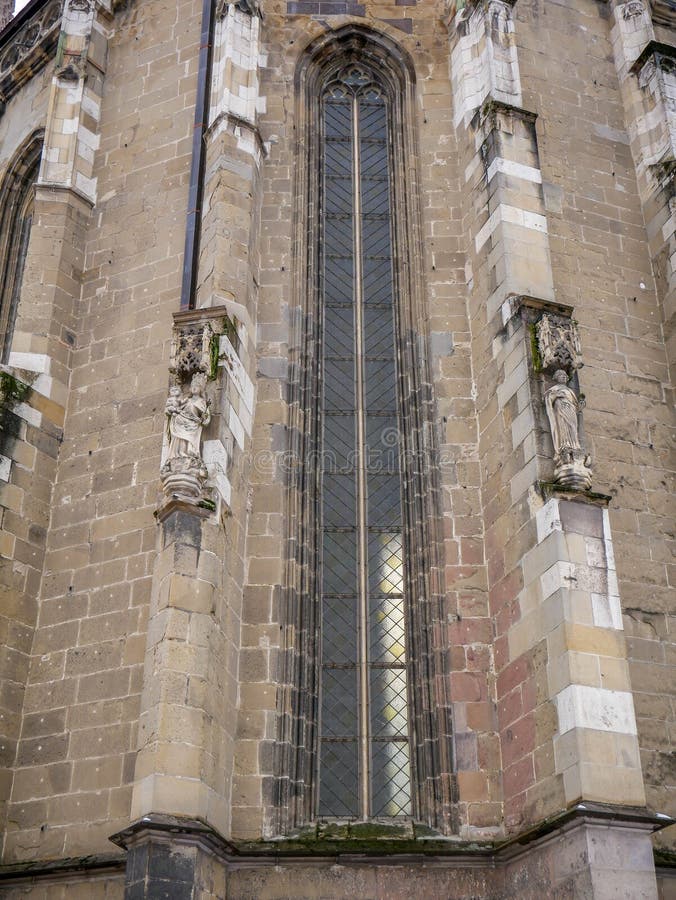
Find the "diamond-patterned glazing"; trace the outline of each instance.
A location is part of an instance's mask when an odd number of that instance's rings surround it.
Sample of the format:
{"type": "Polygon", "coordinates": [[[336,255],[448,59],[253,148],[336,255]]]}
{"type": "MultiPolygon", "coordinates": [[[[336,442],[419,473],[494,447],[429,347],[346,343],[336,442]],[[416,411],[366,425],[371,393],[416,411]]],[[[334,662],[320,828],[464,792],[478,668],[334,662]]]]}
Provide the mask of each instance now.
{"type": "Polygon", "coordinates": [[[319,815],[329,817],[357,817],[359,812],[358,762],[356,741],[341,742],[324,740],[321,745],[320,766],[320,780],[319,815]]]}
{"type": "Polygon", "coordinates": [[[372,784],[372,815],[377,816],[411,816],[411,793],[410,750],[408,742],[400,742],[388,741],[384,742],[374,741],[372,745],[372,769],[373,773],[372,784]]]}
{"type": "Polygon", "coordinates": [[[371,690],[370,699],[371,727],[373,736],[405,736],[408,731],[407,681],[405,668],[380,668],[372,667],[370,682],[371,690]]]}
{"type": "Polygon", "coordinates": [[[369,636],[370,640],[369,651],[371,663],[400,664],[406,661],[406,630],[405,625],[404,602],[403,598],[384,597],[386,598],[371,598],[370,604],[369,627],[369,636]]]}

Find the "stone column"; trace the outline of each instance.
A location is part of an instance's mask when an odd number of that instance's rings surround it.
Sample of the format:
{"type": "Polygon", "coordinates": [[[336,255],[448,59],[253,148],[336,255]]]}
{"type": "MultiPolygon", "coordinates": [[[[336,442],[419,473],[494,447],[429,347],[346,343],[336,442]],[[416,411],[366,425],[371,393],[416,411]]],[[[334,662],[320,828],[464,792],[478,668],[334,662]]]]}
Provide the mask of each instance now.
{"type": "MultiPolygon", "coordinates": [[[[106,64],[107,31],[112,13],[108,5],[88,0],[69,0],[63,10],[59,32],[59,9],[50,4],[25,25],[40,32],[34,52],[44,52],[56,46],[56,58],[47,117],[40,174],[36,188],[29,245],[26,256],[18,313],[7,367],[3,367],[0,386],[0,413],[3,434],[0,463],[0,555],[4,558],[0,574],[0,588],[3,593],[3,626],[7,646],[0,667],[5,687],[3,699],[2,760],[8,767],[14,764],[22,704],[38,604],[57,455],[62,434],[76,325],[76,304],[79,299],[84,258],[85,235],[97,189],[90,175],[98,142],[99,104],[106,64]]],[[[6,96],[30,76],[30,44],[23,45],[26,57],[4,74],[2,90],[6,96]]],[[[44,773],[56,786],[69,778],[68,765],[57,763],[44,773]]],[[[9,788],[9,767],[0,783],[0,799],[4,800],[9,788]]],[[[14,39],[22,47],[22,33],[14,39]]]]}
{"type": "Polygon", "coordinates": [[[659,26],[653,24],[653,9],[660,7],[663,25],[672,30],[676,27],[676,13],[672,5],[664,3],[649,4],[644,0],[610,0],[612,15],[611,36],[625,114],[626,125],[635,166],[658,295],[662,306],[665,337],[672,384],[675,378],[676,354],[676,206],[674,198],[674,179],[676,171],[676,48],[660,41],[659,26]]]}
{"type": "Polygon", "coordinates": [[[260,17],[257,4],[241,2],[222,2],[217,6],[216,17],[209,124],[205,137],[206,144],[205,199],[199,260],[197,307],[226,305],[237,320],[249,331],[254,320],[257,231],[260,169],[265,152],[257,126],[257,110],[260,103],[258,92],[258,70],[260,51],[260,17]]]}
{"type": "Polygon", "coordinates": [[[32,387],[32,403],[38,411],[31,424],[45,427],[52,437],[63,424],[73,348],[77,329],[76,304],[80,296],[85,238],[92,208],[96,201],[96,183],[92,176],[94,157],[99,142],[98,125],[106,62],[107,42],[112,13],[110,6],[94,0],[69,0],[63,10],[47,117],[39,178],[36,186],[31,232],[22,282],[21,295],[9,358],[9,368],[32,387]]]}
{"type": "MultiPolygon", "coordinates": [[[[644,806],[645,801],[605,498],[588,490],[591,473],[579,411],[583,406],[580,350],[570,306],[555,295],[534,113],[521,108],[520,80],[510,3],[469,3],[451,21],[452,58],[451,71],[459,145],[464,148],[468,203],[465,212],[471,242],[468,265],[473,351],[479,421],[490,603],[495,626],[494,662],[495,690],[503,769],[504,826],[513,834],[588,799],[619,806],[644,806]],[[571,489],[571,466],[580,470],[571,489]]],[[[645,897],[654,896],[654,873],[647,871],[645,897]]]]}
{"type": "MultiPolygon", "coordinates": [[[[259,168],[264,154],[256,123],[260,17],[255,4],[221,2],[216,10],[209,124],[205,135],[206,153],[196,309],[175,313],[171,365],[172,386],[167,404],[168,426],[161,471],[166,499],[158,511],[160,546],[154,569],[139,740],[132,805],[133,828],[118,839],[128,849],[127,896],[132,897],[146,885],[158,890],[167,882],[186,888],[204,861],[196,848],[205,822],[213,834],[229,836],[231,824],[242,589],[244,573],[243,551],[247,512],[248,458],[245,453],[253,425],[256,260],[251,248],[256,245],[259,168]],[[186,401],[194,374],[200,372],[211,414],[201,417],[204,425],[199,458],[187,459],[194,449],[180,449],[178,459],[173,409],[186,401]],[[175,817],[170,837],[157,835],[156,821],[175,817]]],[[[225,879],[224,863],[211,858],[212,878],[225,879]]]]}
{"type": "MultiPolygon", "coordinates": [[[[131,812],[132,830],[115,838],[129,850],[127,870],[127,897],[137,897],[140,881],[158,891],[164,882],[177,883],[177,897],[190,887],[203,860],[195,848],[202,830],[218,835],[229,835],[237,700],[237,675],[239,651],[242,565],[240,555],[242,524],[247,506],[237,442],[245,443],[242,425],[236,426],[253,407],[253,388],[241,359],[241,332],[222,306],[176,313],[170,365],[171,385],[167,402],[167,426],[160,472],[165,498],[157,512],[159,546],[153,572],[137,754],[131,812]],[[173,816],[177,824],[159,838],[151,824],[159,817],[173,816]],[[185,835],[183,842],[174,837],[178,830],[185,835]],[[139,877],[139,865],[147,866],[139,877]]],[[[212,860],[212,878],[225,879],[223,864],[212,860]]]]}

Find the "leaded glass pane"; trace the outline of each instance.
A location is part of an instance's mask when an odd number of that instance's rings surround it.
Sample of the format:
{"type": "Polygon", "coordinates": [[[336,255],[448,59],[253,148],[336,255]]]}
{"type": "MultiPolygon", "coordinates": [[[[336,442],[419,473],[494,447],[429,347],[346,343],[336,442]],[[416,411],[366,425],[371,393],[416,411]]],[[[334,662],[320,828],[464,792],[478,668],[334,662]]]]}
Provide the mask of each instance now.
{"type": "Polygon", "coordinates": [[[328,666],[324,666],[323,674],[321,718],[322,722],[322,732],[325,737],[347,737],[354,736],[357,731],[357,714],[354,700],[357,692],[356,674],[356,668],[335,668],[328,666]]]}
{"type": "Polygon", "coordinates": [[[401,664],[405,662],[406,656],[406,635],[404,605],[403,598],[386,597],[382,598],[371,599],[369,620],[370,642],[369,650],[371,664],[401,664]]]}
{"type": "Polygon", "coordinates": [[[372,733],[374,737],[391,736],[405,736],[408,730],[407,715],[407,694],[406,673],[405,669],[385,668],[375,668],[371,669],[370,686],[370,713],[372,733]]]}
{"type": "Polygon", "coordinates": [[[410,751],[408,742],[387,741],[382,743],[375,741],[373,745],[373,798],[372,815],[377,816],[388,816],[411,815],[410,764],[410,751]]]}
{"type": "Polygon", "coordinates": [[[359,802],[357,740],[345,742],[323,741],[321,746],[320,769],[320,780],[319,815],[334,817],[355,817],[359,815],[359,802]]]}
{"type": "Polygon", "coordinates": [[[356,666],[357,660],[358,603],[357,597],[324,597],[324,612],[322,632],[322,657],[324,665],[351,665],[356,666]]]}
{"type": "Polygon", "coordinates": [[[353,597],[357,591],[357,575],[354,564],[357,543],[355,531],[331,531],[325,530],[323,544],[323,594],[344,594],[353,597]]]}

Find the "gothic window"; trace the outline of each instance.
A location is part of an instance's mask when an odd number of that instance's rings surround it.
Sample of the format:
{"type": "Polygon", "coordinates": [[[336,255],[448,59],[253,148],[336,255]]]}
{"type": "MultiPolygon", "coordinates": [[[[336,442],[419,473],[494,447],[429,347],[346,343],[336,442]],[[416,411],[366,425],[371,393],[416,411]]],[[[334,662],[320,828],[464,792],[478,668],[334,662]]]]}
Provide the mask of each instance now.
{"type": "Polygon", "coordinates": [[[39,133],[29,139],[10,164],[0,189],[0,339],[2,343],[2,362],[6,363],[9,357],[20,295],[33,216],[34,185],[38,175],[43,136],[39,133]]]}
{"type": "Polygon", "coordinates": [[[390,182],[387,99],[374,74],[365,66],[350,65],[338,72],[321,97],[320,292],[321,296],[320,459],[321,550],[319,559],[321,654],[320,697],[319,815],[357,817],[411,815],[408,691],[407,686],[402,484],[399,463],[398,373],[395,360],[390,182]]]}
{"type": "Polygon", "coordinates": [[[299,356],[292,368],[289,491],[289,563],[286,599],[276,806],[280,831],[313,821],[416,818],[449,831],[450,722],[440,673],[445,669],[443,648],[434,645],[435,625],[442,615],[436,527],[438,498],[429,437],[429,385],[420,326],[415,220],[415,171],[410,149],[411,69],[394,44],[364,29],[349,26],[321,42],[300,70],[300,147],[298,191],[304,213],[299,219],[297,262],[303,315],[297,317],[299,356]]]}

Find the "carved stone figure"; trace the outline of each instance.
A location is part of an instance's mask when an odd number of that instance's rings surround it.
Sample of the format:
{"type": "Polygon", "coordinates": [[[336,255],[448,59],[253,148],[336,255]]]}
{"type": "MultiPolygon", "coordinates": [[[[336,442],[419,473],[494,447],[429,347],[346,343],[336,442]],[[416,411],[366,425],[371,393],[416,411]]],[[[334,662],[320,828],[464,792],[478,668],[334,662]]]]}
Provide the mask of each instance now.
{"type": "Polygon", "coordinates": [[[581,449],[578,431],[578,413],[583,407],[584,401],[579,400],[573,390],[567,385],[568,379],[567,373],[562,370],[557,370],[554,375],[555,384],[546,392],[545,403],[550,425],[555,455],[558,455],[563,448],[576,449],[581,449]]]}
{"type": "Polygon", "coordinates": [[[168,448],[165,462],[160,472],[164,491],[168,496],[193,502],[197,501],[203,492],[207,476],[207,470],[201,455],[201,442],[202,430],[211,420],[210,403],[206,396],[206,374],[198,372],[194,374],[190,382],[189,392],[185,393],[177,386],[171,388],[165,408],[167,418],[168,448]]]}
{"type": "Polygon", "coordinates": [[[545,313],[536,325],[538,347],[542,368],[552,370],[561,369],[572,371],[582,366],[582,357],[579,333],[575,322],[567,317],[553,315],[545,313]]]}
{"type": "Polygon", "coordinates": [[[565,370],[559,369],[554,374],[554,383],[545,393],[545,406],[549,422],[554,450],[555,473],[553,478],[557,484],[577,490],[590,490],[592,481],[591,458],[584,450],[580,442],[579,431],[579,416],[585,404],[568,385],[568,376],[565,370]]]}

